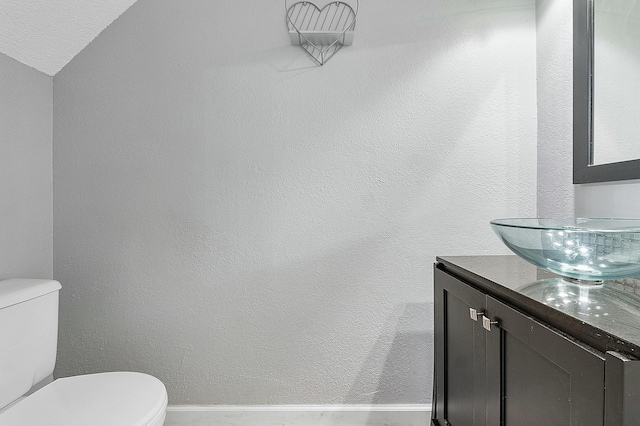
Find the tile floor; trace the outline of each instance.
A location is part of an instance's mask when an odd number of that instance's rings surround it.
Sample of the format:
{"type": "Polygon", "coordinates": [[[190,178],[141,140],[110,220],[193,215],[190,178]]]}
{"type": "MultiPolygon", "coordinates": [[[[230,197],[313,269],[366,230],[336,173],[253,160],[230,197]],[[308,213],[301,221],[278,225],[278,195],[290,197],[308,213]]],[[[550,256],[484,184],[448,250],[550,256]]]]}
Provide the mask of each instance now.
{"type": "Polygon", "coordinates": [[[429,426],[430,412],[418,411],[384,412],[377,411],[358,411],[354,412],[344,411],[325,412],[319,411],[289,412],[267,411],[249,411],[245,412],[237,411],[168,411],[164,426],[429,426]]]}

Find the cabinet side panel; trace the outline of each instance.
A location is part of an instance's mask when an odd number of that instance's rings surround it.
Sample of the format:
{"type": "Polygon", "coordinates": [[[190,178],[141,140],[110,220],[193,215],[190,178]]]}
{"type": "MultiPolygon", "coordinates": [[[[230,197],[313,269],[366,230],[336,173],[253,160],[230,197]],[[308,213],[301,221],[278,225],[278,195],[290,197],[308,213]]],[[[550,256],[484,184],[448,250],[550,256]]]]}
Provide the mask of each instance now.
{"type": "Polygon", "coordinates": [[[443,285],[441,277],[442,272],[434,267],[434,328],[435,332],[434,341],[434,353],[435,357],[434,364],[434,395],[432,413],[432,418],[436,425],[444,424],[445,418],[445,401],[446,397],[445,390],[445,381],[444,377],[446,368],[445,361],[445,330],[444,326],[445,306],[445,302],[443,285]]]}
{"type": "Polygon", "coordinates": [[[637,426],[640,422],[640,361],[630,359],[620,354],[613,352],[607,352],[606,356],[605,379],[606,396],[605,397],[605,426],[637,426]]]}

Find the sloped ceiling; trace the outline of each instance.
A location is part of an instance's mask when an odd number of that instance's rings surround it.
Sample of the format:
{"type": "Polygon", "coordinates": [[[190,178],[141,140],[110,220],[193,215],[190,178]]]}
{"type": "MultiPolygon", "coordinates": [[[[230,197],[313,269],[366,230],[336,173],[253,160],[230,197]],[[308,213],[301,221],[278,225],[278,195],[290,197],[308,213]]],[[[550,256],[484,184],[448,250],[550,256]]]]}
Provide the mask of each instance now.
{"type": "Polygon", "coordinates": [[[0,0],[0,53],[4,54],[49,75],[54,75],[85,47],[104,29],[133,4],[137,0],[0,0]]]}

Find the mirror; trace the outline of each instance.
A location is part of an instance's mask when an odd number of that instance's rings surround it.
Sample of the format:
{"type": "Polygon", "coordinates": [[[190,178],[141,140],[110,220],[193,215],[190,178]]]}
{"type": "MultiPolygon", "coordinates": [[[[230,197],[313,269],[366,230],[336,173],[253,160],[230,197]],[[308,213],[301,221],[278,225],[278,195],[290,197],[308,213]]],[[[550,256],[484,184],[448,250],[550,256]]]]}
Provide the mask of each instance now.
{"type": "Polygon", "coordinates": [[[593,98],[596,102],[592,103],[593,115],[593,164],[603,164],[620,162],[640,158],[640,129],[638,100],[640,100],[640,85],[637,78],[640,73],[640,3],[635,0],[593,0],[593,98]]]}
{"type": "Polygon", "coordinates": [[[640,73],[640,3],[636,0],[574,0],[574,183],[584,183],[636,179],[640,179],[640,87],[640,82],[637,77],[640,73]]]}

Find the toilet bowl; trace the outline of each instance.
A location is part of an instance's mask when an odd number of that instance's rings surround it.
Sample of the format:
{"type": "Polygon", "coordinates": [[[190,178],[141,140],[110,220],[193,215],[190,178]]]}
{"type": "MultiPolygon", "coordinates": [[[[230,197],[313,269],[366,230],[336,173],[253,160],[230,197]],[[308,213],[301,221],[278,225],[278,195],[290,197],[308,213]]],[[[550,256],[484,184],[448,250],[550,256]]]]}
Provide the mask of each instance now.
{"type": "Polygon", "coordinates": [[[167,404],[167,391],[161,381],[147,374],[132,372],[113,372],[93,374],[57,379],[29,395],[24,397],[32,387],[52,375],[57,345],[57,324],[59,283],[51,280],[30,280],[21,279],[0,281],[0,345],[3,349],[0,353],[0,426],[161,426],[164,421],[167,404]]]}

